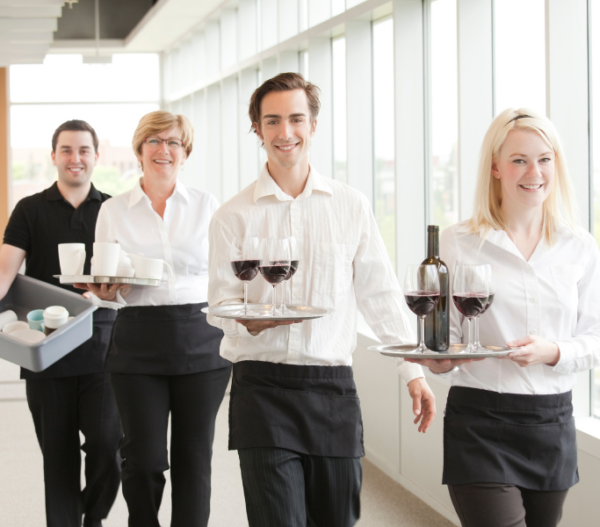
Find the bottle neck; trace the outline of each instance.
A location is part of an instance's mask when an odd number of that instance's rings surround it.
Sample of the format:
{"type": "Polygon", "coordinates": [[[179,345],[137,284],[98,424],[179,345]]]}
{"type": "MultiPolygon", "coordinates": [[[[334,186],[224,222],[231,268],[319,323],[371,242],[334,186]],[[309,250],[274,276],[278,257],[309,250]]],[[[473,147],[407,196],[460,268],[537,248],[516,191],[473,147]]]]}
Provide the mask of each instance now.
{"type": "Polygon", "coordinates": [[[439,258],[439,233],[435,232],[428,232],[427,258],[439,258]]]}

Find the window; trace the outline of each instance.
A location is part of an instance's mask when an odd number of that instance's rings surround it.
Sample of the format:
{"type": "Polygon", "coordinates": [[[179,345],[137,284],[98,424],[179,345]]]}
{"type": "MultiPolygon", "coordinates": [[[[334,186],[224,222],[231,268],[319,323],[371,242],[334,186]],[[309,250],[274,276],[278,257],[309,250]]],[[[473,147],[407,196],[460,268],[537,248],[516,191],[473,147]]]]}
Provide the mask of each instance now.
{"type": "Polygon", "coordinates": [[[430,153],[429,221],[439,226],[441,230],[459,221],[459,203],[457,153],[458,127],[457,56],[457,9],[456,0],[432,0],[430,4],[430,40],[429,44],[431,109],[430,126],[430,153]]]}
{"type": "Polygon", "coordinates": [[[494,2],[494,49],[495,115],[510,107],[518,108],[525,107],[530,108],[542,114],[546,114],[545,0],[504,0],[494,2]]]}
{"type": "MultiPolygon", "coordinates": [[[[591,47],[589,55],[592,59],[591,63],[592,89],[591,96],[593,141],[591,154],[593,163],[592,168],[593,210],[593,233],[596,239],[600,245],[600,64],[598,60],[600,56],[600,38],[596,38],[600,31],[600,0],[592,0],[591,7],[591,18],[590,22],[591,30],[591,47]]],[[[600,368],[595,369],[593,379],[592,413],[596,418],[600,418],[600,368]]]]}
{"type": "Polygon", "coordinates": [[[21,198],[42,191],[58,178],[50,156],[52,135],[59,125],[70,119],[83,119],[95,128],[100,140],[100,156],[91,180],[98,189],[111,195],[117,195],[132,188],[139,175],[136,157],[131,149],[131,138],[140,118],[147,113],[158,109],[159,80],[158,57],[153,54],[115,55],[111,65],[84,65],[80,55],[49,55],[43,65],[11,66],[11,86],[12,208],[21,198]]]}
{"type": "Polygon", "coordinates": [[[346,110],[346,41],[343,36],[332,41],[332,69],[333,109],[333,157],[334,161],[333,174],[334,179],[345,182],[347,182],[347,174],[346,169],[347,159],[346,110]]]}
{"type": "Polygon", "coordinates": [[[394,43],[393,20],[390,18],[373,24],[373,101],[374,177],[374,201],[375,215],[392,264],[396,268],[396,239],[395,214],[396,194],[395,168],[394,97],[394,43]]]}

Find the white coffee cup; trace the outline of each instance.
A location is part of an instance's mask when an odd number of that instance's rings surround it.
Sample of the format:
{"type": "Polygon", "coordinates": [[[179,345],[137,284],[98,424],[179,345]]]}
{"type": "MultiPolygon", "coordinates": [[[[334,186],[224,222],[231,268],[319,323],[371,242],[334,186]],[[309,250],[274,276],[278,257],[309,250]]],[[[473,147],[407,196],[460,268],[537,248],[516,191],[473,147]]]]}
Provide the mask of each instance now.
{"type": "Polygon", "coordinates": [[[86,256],[85,244],[81,243],[66,243],[58,245],[59,258],[61,271],[62,275],[74,276],[83,275],[83,273],[86,256]]]}
{"type": "Polygon", "coordinates": [[[59,306],[50,306],[44,310],[44,316],[45,334],[48,335],[60,327],[68,322],[69,313],[65,307],[59,306]]]}
{"type": "Polygon", "coordinates": [[[11,310],[8,310],[1,313],[0,314],[0,330],[2,330],[4,326],[11,322],[14,322],[18,320],[18,318],[15,312],[11,310]]]}
{"type": "Polygon", "coordinates": [[[173,278],[173,271],[169,265],[164,260],[158,259],[152,259],[136,255],[129,254],[128,255],[135,270],[135,276],[139,278],[162,279],[164,269],[165,265],[170,278],[173,278]]]}
{"type": "Polygon", "coordinates": [[[15,321],[7,324],[2,328],[2,332],[8,334],[12,333],[19,330],[30,329],[29,325],[27,322],[19,321],[15,321]]]}
{"type": "Polygon", "coordinates": [[[121,249],[120,244],[116,243],[96,242],[93,245],[94,260],[93,264],[94,268],[93,274],[97,276],[117,276],[117,271],[121,249]]]}

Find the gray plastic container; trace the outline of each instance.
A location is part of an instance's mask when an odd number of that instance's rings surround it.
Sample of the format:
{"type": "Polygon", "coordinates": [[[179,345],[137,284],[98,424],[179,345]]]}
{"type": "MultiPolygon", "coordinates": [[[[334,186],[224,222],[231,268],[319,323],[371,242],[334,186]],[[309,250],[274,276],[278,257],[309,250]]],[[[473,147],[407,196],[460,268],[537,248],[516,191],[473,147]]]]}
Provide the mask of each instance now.
{"type": "Polygon", "coordinates": [[[47,368],[93,336],[93,313],[97,308],[88,300],[77,294],[56,286],[22,275],[18,275],[6,295],[0,302],[0,313],[11,309],[16,313],[19,320],[27,322],[27,313],[36,309],[44,309],[50,306],[57,305],[65,307],[74,318],[51,334],[42,341],[31,345],[23,342],[5,333],[0,332],[0,358],[23,367],[34,372],[39,372],[47,368]]]}

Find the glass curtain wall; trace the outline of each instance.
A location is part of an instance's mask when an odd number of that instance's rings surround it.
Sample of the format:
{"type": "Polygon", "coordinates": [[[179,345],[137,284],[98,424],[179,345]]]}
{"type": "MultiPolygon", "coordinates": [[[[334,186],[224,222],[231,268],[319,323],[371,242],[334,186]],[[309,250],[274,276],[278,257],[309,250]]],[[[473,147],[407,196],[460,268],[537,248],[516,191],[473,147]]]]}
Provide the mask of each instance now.
{"type": "MultiPolygon", "coordinates": [[[[596,241],[600,244],[600,61],[600,0],[591,0],[590,9],[591,16],[590,23],[590,70],[592,78],[591,104],[592,142],[591,146],[592,166],[592,183],[591,188],[593,192],[593,231],[596,241]]],[[[600,367],[594,371],[593,382],[593,388],[592,407],[594,416],[600,419],[600,367]]]]}
{"type": "Polygon", "coordinates": [[[429,221],[439,226],[441,230],[459,221],[459,190],[457,158],[458,126],[457,29],[457,9],[456,0],[431,0],[429,7],[430,19],[429,41],[430,115],[430,172],[429,221]]]}
{"type": "Polygon", "coordinates": [[[332,40],[332,84],[333,94],[332,98],[333,116],[333,178],[346,183],[347,179],[346,164],[347,166],[347,150],[346,117],[347,108],[346,101],[346,42],[345,37],[340,37],[332,40]]]}
{"type": "Polygon", "coordinates": [[[50,156],[52,135],[57,127],[67,120],[78,119],[87,121],[97,132],[100,142],[100,156],[91,180],[98,189],[111,195],[117,195],[132,188],[140,173],[131,145],[133,133],[142,115],[159,108],[159,75],[158,58],[156,54],[114,55],[112,65],[83,65],[81,55],[49,55],[42,65],[26,65],[12,66],[10,71],[12,172],[11,208],[22,198],[48,188],[58,177],[50,156]]]}
{"type": "Polygon", "coordinates": [[[529,108],[546,115],[546,64],[545,41],[545,0],[503,0],[494,2],[494,49],[495,111],[496,115],[509,107],[520,108],[529,108]]]}
{"type": "Polygon", "coordinates": [[[393,50],[394,34],[393,18],[387,19],[373,23],[373,101],[374,175],[374,200],[375,216],[393,266],[396,267],[396,240],[395,217],[396,189],[395,172],[394,93],[394,54],[393,50]]]}

